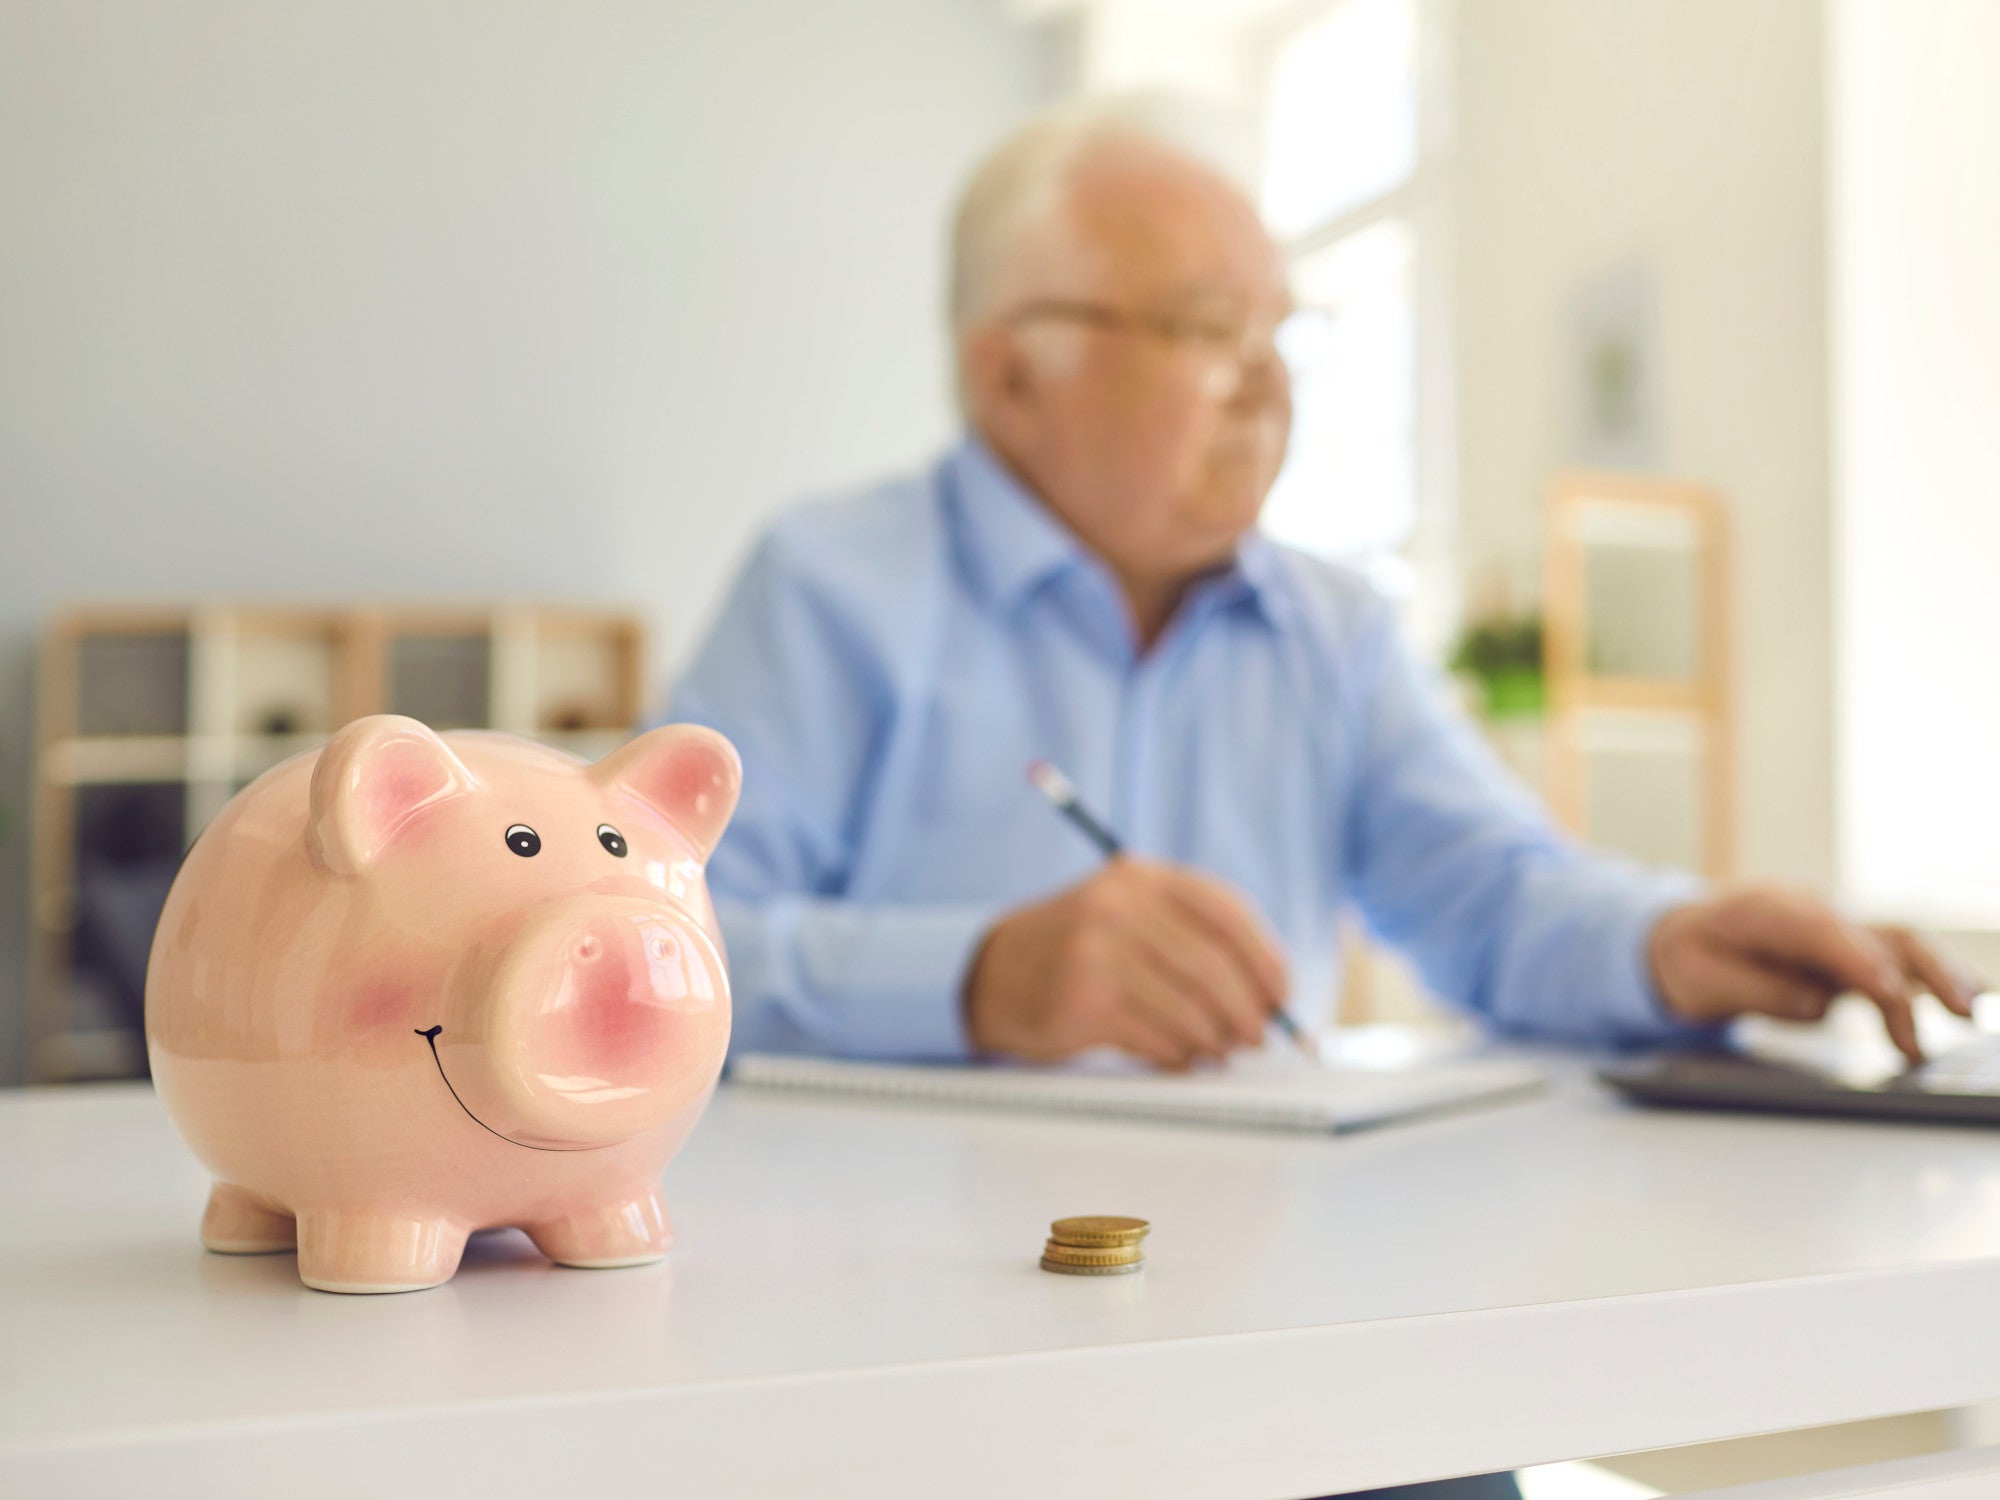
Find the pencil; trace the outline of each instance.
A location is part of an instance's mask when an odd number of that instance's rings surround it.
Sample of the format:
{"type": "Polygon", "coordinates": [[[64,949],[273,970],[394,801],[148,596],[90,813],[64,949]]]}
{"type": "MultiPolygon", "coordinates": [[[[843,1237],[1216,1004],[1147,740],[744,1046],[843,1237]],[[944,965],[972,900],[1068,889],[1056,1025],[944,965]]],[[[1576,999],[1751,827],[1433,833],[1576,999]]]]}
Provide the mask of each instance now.
{"type": "MultiPolygon", "coordinates": [[[[1036,760],[1028,767],[1027,780],[1060,813],[1093,843],[1108,860],[1124,852],[1124,845],[1109,828],[1083,806],[1073,784],[1065,774],[1046,761],[1036,760]]],[[[1273,1014],[1274,1021],[1293,1043],[1316,1057],[1318,1053],[1292,1016],[1281,1006],[1273,1014]]]]}

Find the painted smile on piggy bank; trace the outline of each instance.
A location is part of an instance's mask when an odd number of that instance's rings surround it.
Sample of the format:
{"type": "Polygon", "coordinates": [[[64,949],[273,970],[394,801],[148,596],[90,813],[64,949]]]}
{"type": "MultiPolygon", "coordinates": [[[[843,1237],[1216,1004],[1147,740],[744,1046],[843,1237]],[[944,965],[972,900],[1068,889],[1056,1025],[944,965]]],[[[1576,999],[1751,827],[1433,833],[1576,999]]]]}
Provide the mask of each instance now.
{"type": "Polygon", "coordinates": [[[454,1100],[473,1122],[502,1140],[524,1149],[544,1151],[583,1151],[604,1149],[603,1145],[590,1145],[566,1147],[537,1146],[515,1140],[489,1126],[468,1108],[452,1086],[436,1050],[436,1039],[443,1031],[442,1025],[435,1025],[427,1030],[418,1029],[415,1034],[425,1039],[429,1047],[440,1078],[451,1093],[454,1100]]]}
{"type": "Polygon", "coordinates": [[[215,1177],[201,1239],[219,1253],[295,1250],[306,1285],[343,1293],[408,1291],[450,1278],[470,1232],[519,1226],[551,1261],[594,1269],[657,1261],[672,1241],[659,1176],[707,1106],[728,1044],[728,971],[703,869],[734,808],[742,769],[726,739],[696,725],[668,725],[627,741],[594,764],[530,741],[480,731],[439,735],[413,720],[379,715],[349,723],[323,749],[277,766],[237,795],[190,850],[160,919],[147,980],[147,1033],[156,1086],[176,1123],[215,1177]]]}

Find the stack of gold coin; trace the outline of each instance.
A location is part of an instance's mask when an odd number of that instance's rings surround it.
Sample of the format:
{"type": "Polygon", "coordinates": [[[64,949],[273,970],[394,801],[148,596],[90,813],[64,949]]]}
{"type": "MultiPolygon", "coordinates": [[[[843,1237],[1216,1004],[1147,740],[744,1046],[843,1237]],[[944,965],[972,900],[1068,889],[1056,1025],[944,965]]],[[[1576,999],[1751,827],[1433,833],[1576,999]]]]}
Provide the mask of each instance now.
{"type": "Polygon", "coordinates": [[[1055,1220],[1040,1263],[1043,1270],[1061,1274],[1087,1276],[1123,1275],[1144,1270],[1144,1254],[1141,1243],[1151,1228],[1143,1218],[1088,1216],[1055,1220]]]}

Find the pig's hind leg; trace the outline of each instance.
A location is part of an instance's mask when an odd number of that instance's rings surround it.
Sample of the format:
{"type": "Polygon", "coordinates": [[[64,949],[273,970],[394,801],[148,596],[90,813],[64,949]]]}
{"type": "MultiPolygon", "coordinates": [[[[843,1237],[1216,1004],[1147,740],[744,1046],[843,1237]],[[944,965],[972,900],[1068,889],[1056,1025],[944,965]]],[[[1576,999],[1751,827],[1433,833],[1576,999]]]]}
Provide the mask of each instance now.
{"type": "Polygon", "coordinates": [[[566,1266],[595,1269],[641,1265],[661,1259],[671,1247],[673,1237],[669,1215],[658,1184],[650,1184],[629,1198],[605,1203],[565,1216],[524,1226],[537,1248],[551,1260],[566,1266]]]}
{"type": "Polygon", "coordinates": [[[214,1253],[245,1255],[292,1251],[296,1242],[296,1225],[293,1216],[261,1196],[236,1184],[217,1181],[212,1187],[199,1232],[203,1246],[214,1253]]]}
{"type": "Polygon", "coordinates": [[[447,1220],[344,1209],[306,1210],[300,1212],[298,1234],[299,1270],[302,1281],[317,1290],[345,1293],[389,1293],[419,1290],[443,1283],[456,1272],[469,1234],[464,1226],[447,1220]]]}

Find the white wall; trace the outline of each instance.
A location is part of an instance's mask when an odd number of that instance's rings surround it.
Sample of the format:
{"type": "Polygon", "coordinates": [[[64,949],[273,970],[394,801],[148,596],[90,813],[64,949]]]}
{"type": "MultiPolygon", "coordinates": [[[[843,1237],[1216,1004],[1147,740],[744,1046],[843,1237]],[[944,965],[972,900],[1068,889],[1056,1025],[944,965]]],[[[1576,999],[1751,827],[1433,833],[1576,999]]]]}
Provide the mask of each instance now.
{"type": "Polygon", "coordinates": [[[1650,266],[1656,292],[1664,412],[1661,467],[1718,484],[1732,499],[1737,523],[1741,862],[1744,872],[1824,884],[1833,878],[1825,360],[1821,3],[1810,0],[1458,0],[1456,51],[1458,456],[1463,556],[1475,588],[1496,568],[1512,579],[1515,598],[1539,595],[1540,498],[1550,474],[1574,457],[1566,448],[1562,377],[1566,306],[1579,279],[1620,263],[1650,266]]]}
{"type": "Polygon", "coordinates": [[[1931,0],[1919,7],[1887,0],[1838,0],[1832,9],[1831,60],[1834,388],[1840,674],[1842,865],[1848,883],[1867,903],[1924,919],[2000,927],[2000,536],[2000,7],[1988,0],[1931,0]]]}
{"type": "Polygon", "coordinates": [[[801,490],[863,478],[920,460],[952,430],[940,332],[943,218],[957,178],[979,149],[1048,88],[1043,44],[990,0],[747,0],[705,5],[624,0],[176,0],[0,0],[0,800],[15,810],[0,848],[0,1083],[19,1075],[29,638],[42,611],[76,597],[534,595],[626,601],[653,612],[667,661],[683,654],[757,521],[801,490]]]}

